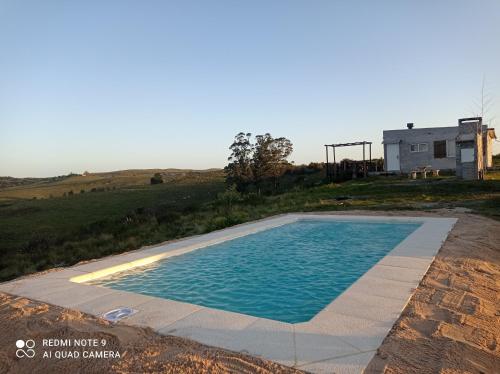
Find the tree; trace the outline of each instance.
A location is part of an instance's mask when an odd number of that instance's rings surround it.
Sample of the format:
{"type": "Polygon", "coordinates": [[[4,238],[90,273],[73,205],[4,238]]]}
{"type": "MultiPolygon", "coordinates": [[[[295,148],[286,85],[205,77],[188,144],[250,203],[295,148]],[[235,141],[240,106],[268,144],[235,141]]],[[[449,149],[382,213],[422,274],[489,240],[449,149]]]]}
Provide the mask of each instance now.
{"type": "Polygon", "coordinates": [[[252,158],[253,150],[253,146],[250,141],[251,133],[246,133],[240,132],[235,137],[233,142],[229,148],[231,150],[231,154],[228,158],[229,163],[225,168],[227,175],[227,181],[229,185],[236,184],[238,191],[243,191],[247,185],[253,181],[252,158]]]}
{"type": "Polygon", "coordinates": [[[227,179],[228,184],[237,186],[238,191],[245,191],[250,184],[255,183],[259,189],[264,181],[272,178],[274,183],[274,190],[277,189],[279,178],[290,164],[287,159],[293,151],[293,146],[289,139],[282,137],[274,139],[269,133],[256,136],[254,145],[251,141],[251,134],[241,132],[236,135],[230,148],[232,152],[228,159],[229,163],[226,167],[227,179]]]}
{"type": "Polygon", "coordinates": [[[274,139],[268,132],[264,135],[257,135],[253,160],[253,167],[255,176],[255,180],[257,184],[268,178],[273,178],[274,182],[274,189],[277,189],[279,178],[290,164],[287,159],[293,151],[293,144],[286,138],[282,137],[274,139]]]}
{"type": "Polygon", "coordinates": [[[150,180],[151,185],[159,184],[163,183],[163,181],[162,177],[160,173],[155,173],[153,177],[150,180]]]}
{"type": "Polygon", "coordinates": [[[473,100],[473,104],[474,108],[472,111],[473,115],[477,117],[482,117],[483,123],[493,126],[493,122],[497,118],[491,114],[494,104],[494,98],[489,90],[487,90],[486,77],[483,75],[481,88],[480,95],[478,100],[473,100]]]}

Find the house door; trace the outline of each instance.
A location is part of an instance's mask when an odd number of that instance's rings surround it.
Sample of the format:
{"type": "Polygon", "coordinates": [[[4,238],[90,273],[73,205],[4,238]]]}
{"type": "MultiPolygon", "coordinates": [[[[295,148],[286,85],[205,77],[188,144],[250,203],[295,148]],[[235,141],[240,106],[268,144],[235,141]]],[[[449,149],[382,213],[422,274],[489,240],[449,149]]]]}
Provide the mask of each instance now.
{"type": "Polygon", "coordinates": [[[400,167],[399,148],[399,144],[387,144],[387,149],[386,147],[387,155],[387,171],[400,171],[400,167]]]}

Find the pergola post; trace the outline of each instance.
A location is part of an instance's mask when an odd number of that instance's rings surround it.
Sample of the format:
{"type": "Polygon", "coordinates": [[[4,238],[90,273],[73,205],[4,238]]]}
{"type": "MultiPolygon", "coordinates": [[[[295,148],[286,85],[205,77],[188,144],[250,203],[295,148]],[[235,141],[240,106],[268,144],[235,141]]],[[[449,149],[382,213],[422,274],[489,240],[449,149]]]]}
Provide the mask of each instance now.
{"type": "Polygon", "coordinates": [[[327,179],[330,179],[329,168],[328,150],[328,145],[325,145],[326,155],[326,175],[327,179]]]}
{"type": "Polygon", "coordinates": [[[372,161],[371,150],[372,146],[371,148],[372,144],[370,142],[369,144],[369,167],[373,166],[372,165],[372,161]]]}
{"type": "Polygon", "coordinates": [[[364,176],[366,179],[367,175],[366,163],[365,150],[365,146],[366,142],[363,142],[363,168],[364,176]]]}
{"type": "Polygon", "coordinates": [[[333,152],[334,168],[334,174],[333,172],[334,176],[334,179],[336,179],[337,175],[337,168],[336,161],[335,146],[331,147],[333,148],[333,152]]]}

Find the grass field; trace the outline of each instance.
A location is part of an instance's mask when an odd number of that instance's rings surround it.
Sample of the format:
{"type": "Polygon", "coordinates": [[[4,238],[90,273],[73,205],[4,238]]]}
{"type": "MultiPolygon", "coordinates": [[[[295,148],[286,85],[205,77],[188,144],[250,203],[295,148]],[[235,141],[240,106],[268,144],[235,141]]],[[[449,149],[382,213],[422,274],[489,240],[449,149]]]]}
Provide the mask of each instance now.
{"type": "MultiPolygon", "coordinates": [[[[72,177],[56,182],[18,186],[0,190],[0,280],[12,279],[17,276],[58,266],[67,266],[82,260],[96,258],[175,238],[202,233],[283,212],[359,209],[393,210],[402,209],[428,210],[446,207],[466,207],[477,213],[500,219],[500,179],[497,173],[489,174],[489,181],[461,181],[453,177],[431,178],[424,180],[411,180],[399,177],[378,177],[354,180],[339,184],[324,184],[306,188],[301,184],[291,184],[288,192],[267,196],[260,196],[255,193],[242,195],[232,190],[226,191],[221,171],[188,173],[184,171],[171,177],[166,183],[152,186],[147,184],[152,171],[143,172],[135,171],[136,175],[121,176],[108,174],[94,179],[86,185],[101,192],[76,193],[70,196],[45,198],[49,196],[61,196],[62,191],[76,190],[89,181],[79,177],[72,177]],[[33,200],[34,193],[40,197],[33,200]]],[[[307,176],[316,185],[321,175],[307,176]]]]}
{"type": "Polygon", "coordinates": [[[93,192],[102,192],[116,189],[150,185],[150,178],[156,173],[161,174],[163,179],[166,183],[179,182],[185,182],[194,183],[207,181],[211,181],[218,178],[223,178],[223,171],[219,169],[200,170],[202,171],[175,169],[143,169],[141,170],[129,170],[101,173],[92,173],[85,175],[73,175],[50,178],[18,178],[0,177],[0,201],[4,200],[21,199],[42,199],[67,196],[69,194],[79,194],[93,192]]]}

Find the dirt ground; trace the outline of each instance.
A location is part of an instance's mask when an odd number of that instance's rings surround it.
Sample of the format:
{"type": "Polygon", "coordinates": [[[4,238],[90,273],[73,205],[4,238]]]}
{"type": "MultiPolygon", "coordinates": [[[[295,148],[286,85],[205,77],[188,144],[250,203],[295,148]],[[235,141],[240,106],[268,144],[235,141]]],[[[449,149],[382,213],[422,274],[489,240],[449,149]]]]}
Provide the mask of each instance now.
{"type": "Polygon", "coordinates": [[[411,300],[368,366],[364,373],[500,373],[500,222],[470,214],[451,214],[460,218],[411,300]]]}
{"type": "MultiPolygon", "coordinates": [[[[409,303],[367,368],[366,373],[500,373],[500,222],[467,213],[441,210],[437,213],[399,212],[382,212],[386,215],[431,215],[454,216],[460,219],[409,303]]],[[[207,346],[181,338],[157,335],[152,330],[133,327],[120,324],[114,325],[85,314],[10,295],[0,293],[0,373],[199,373],[299,373],[299,371],[253,357],[207,346]],[[120,352],[120,358],[96,359],[74,359],[42,358],[40,353],[32,359],[16,358],[16,339],[31,339],[40,342],[44,339],[106,339],[106,347],[96,349],[120,352]]],[[[357,212],[361,214],[381,214],[381,212],[357,212]]],[[[52,351],[61,349],[53,346],[52,351]]],[[[78,348],[80,355],[84,348],[78,348]]]]}
{"type": "Polygon", "coordinates": [[[300,372],[272,362],[263,360],[246,355],[206,346],[186,339],[170,336],[161,336],[148,329],[133,327],[120,324],[113,325],[105,321],[82,313],[11,295],[0,293],[0,373],[98,373],[102,374],[113,373],[184,373],[188,374],[209,373],[278,373],[287,374],[300,372]],[[39,344],[44,339],[98,339],[98,345],[105,338],[106,346],[93,349],[77,347],[68,348],[52,347],[43,349],[51,350],[54,355],[56,351],[79,351],[80,359],[60,358],[43,358],[40,347],[34,347],[36,353],[34,358],[16,358],[16,339],[33,339],[39,344]],[[121,358],[82,358],[84,351],[119,351],[121,358]]]}

